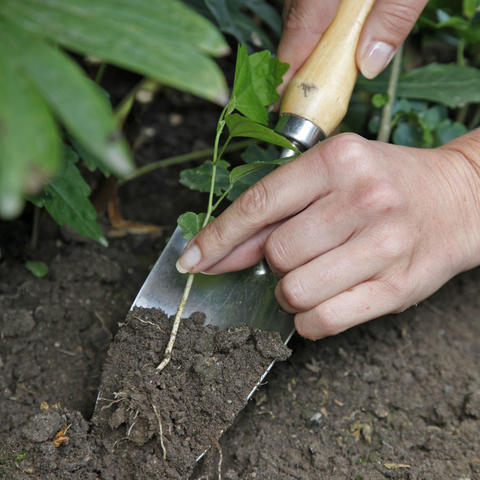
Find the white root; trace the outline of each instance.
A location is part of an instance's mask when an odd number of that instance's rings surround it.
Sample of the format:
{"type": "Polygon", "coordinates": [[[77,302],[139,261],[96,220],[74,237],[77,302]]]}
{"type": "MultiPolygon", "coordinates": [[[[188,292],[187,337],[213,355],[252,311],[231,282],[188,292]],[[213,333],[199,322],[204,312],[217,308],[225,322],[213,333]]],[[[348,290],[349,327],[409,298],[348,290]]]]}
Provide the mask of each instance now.
{"type": "Polygon", "coordinates": [[[183,295],[181,300],[175,317],[170,336],[169,341],[165,350],[164,357],[161,363],[157,366],[156,370],[159,372],[163,370],[167,366],[171,359],[173,349],[181,321],[181,318],[189,295],[192,285],[194,278],[194,274],[189,274],[187,280],[183,295]]]}
{"type": "Polygon", "coordinates": [[[163,454],[163,459],[166,460],[167,454],[166,449],[164,444],[162,423],[160,414],[156,406],[152,404],[152,407],[156,416],[158,421],[159,433],[160,442],[163,454]]]}

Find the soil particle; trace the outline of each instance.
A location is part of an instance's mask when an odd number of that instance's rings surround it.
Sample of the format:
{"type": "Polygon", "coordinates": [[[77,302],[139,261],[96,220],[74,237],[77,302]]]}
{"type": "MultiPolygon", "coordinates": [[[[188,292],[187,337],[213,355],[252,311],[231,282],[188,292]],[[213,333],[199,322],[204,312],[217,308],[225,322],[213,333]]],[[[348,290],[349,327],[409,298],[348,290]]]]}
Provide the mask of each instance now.
{"type": "Polygon", "coordinates": [[[0,327],[0,331],[7,337],[15,337],[22,336],[34,329],[35,321],[30,310],[23,309],[13,310],[15,309],[10,309],[3,313],[2,323],[0,327]]]}
{"type": "Polygon", "coordinates": [[[38,414],[32,417],[23,428],[22,432],[25,438],[33,442],[42,442],[53,438],[63,425],[64,421],[59,413],[55,411],[47,411],[38,414]]]}
{"type": "Polygon", "coordinates": [[[480,419],[480,389],[467,395],[465,407],[465,413],[468,415],[477,419],[480,419]]]}
{"type": "Polygon", "coordinates": [[[136,308],[127,316],[127,324],[120,330],[109,351],[103,374],[98,403],[93,419],[95,435],[107,453],[107,458],[115,458],[116,469],[123,474],[123,478],[186,479],[194,466],[196,459],[212,445],[228,427],[238,413],[245,405],[249,394],[273,360],[286,359],[291,352],[274,333],[256,331],[244,326],[237,326],[223,332],[211,326],[204,326],[204,316],[198,313],[183,321],[178,334],[171,362],[162,372],[158,373],[155,368],[161,361],[173,320],[157,310],[136,308]],[[162,458],[162,440],[166,450],[166,460],[162,458]]]}

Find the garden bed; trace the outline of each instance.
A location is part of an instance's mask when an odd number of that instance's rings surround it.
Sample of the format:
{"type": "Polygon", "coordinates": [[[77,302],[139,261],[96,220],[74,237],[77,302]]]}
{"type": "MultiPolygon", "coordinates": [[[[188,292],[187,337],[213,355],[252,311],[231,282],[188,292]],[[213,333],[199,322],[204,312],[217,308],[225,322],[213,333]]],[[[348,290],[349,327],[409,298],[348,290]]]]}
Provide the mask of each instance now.
{"type": "MultiPolygon", "coordinates": [[[[315,343],[295,337],[290,345],[293,351],[289,361],[277,363],[263,385],[219,441],[211,437],[211,447],[190,478],[227,479],[436,479],[480,478],[480,270],[476,270],[456,278],[431,298],[402,314],[382,318],[338,336],[315,343]]],[[[39,247],[32,253],[25,248],[30,235],[29,211],[18,222],[0,224],[2,259],[0,266],[0,413],[0,476],[9,479],[104,479],[168,478],[161,468],[162,448],[157,435],[152,435],[148,456],[118,474],[117,465],[130,445],[124,442],[116,453],[103,453],[100,433],[92,418],[108,348],[127,315],[130,305],[173,228],[178,214],[186,210],[198,210],[198,195],[177,186],[178,168],[162,169],[123,187],[120,192],[124,214],[129,218],[165,226],[163,235],[132,235],[111,239],[108,250],[59,230],[47,219],[43,220],[39,247]],[[26,257],[48,263],[50,273],[43,279],[34,278],[23,265],[26,257]]],[[[218,113],[214,107],[180,93],[162,94],[142,116],[138,135],[148,127],[156,133],[136,152],[139,164],[210,146],[218,113]]],[[[186,478],[176,471],[170,471],[171,478],[186,478]]],[[[221,405],[216,405],[211,416],[220,415],[221,405]]],[[[163,430],[167,432],[170,425],[163,421],[163,430]]],[[[167,456],[172,447],[166,439],[167,456]]]]}

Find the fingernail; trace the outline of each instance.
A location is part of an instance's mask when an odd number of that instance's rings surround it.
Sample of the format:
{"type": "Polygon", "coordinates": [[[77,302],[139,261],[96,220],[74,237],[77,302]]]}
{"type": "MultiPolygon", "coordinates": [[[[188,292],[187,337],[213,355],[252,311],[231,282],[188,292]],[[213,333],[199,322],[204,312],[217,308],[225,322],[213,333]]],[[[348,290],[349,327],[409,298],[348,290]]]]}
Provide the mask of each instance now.
{"type": "Polygon", "coordinates": [[[374,79],[388,64],[391,60],[395,52],[393,46],[384,42],[373,42],[368,45],[362,58],[360,67],[362,75],[368,79],[374,79]]]}
{"type": "Polygon", "coordinates": [[[201,260],[201,252],[198,246],[194,243],[185,250],[176,263],[177,270],[181,273],[187,273],[193,269],[201,260]]]}

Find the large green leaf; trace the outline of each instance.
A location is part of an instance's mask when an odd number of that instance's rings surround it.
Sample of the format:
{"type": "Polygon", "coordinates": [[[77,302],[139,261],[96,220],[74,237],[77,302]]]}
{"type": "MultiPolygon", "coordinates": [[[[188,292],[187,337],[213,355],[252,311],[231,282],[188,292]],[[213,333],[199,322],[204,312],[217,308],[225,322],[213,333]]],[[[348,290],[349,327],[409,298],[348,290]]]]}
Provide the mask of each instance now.
{"type": "Polygon", "coordinates": [[[11,218],[19,214],[23,206],[23,196],[27,186],[31,190],[38,190],[42,183],[44,178],[50,176],[58,167],[60,163],[59,146],[60,142],[56,125],[45,103],[25,77],[17,70],[10,51],[3,46],[0,50],[0,218],[11,218]]]}
{"type": "Polygon", "coordinates": [[[265,107],[276,102],[279,97],[276,88],[280,85],[283,76],[288,68],[288,64],[280,62],[277,57],[272,58],[269,51],[262,51],[249,56],[245,45],[239,45],[236,64],[234,85],[232,94],[235,108],[250,119],[263,124],[268,124],[268,113],[265,107]]]}
{"type": "Polygon", "coordinates": [[[90,188],[83,178],[75,164],[78,157],[71,149],[65,149],[65,162],[63,171],[57,176],[49,182],[40,196],[31,200],[35,205],[45,208],[59,225],[67,224],[78,232],[91,238],[106,246],[108,244],[97,222],[97,213],[89,200],[90,188]]]}
{"type": "MultiPolygon", "coordinates": [[[[397,96],[402,97],[426,100],[446,105],[452,108],[475,102],[480,102],[480,69],[466,66],[459,66],[455,64],[433,64],[415,69],[401,76],[398,83],[397,96]]],[[[359,79],[358,88],[376,93],[387,91],[388,78],[385,74],[378,78],[373,80],[359,79]]]]}
{"type": "Polygon", "coordinates": [[[126,143],[122,138],[109,103],[93,82],[87,78],[75,62],[58,49],[4,20],[0,16],[0,42],[14,57],[17,64],[49,104],[57,116],[78,141],[91,153],[100,160],[112,171],[121,177],[131,171],[132,164],[126,143]]]}
{"type": "Polygon", "coordinates": [[[213,25],[177,0],[105,0],[94,2],[90,0],[1,0],[0,13],[25,29],[49,38],[63,46],[77,52],[96,55],[106,61],[151,77],[160,82],[217,101],[223,101],[226,95],[225,81],[219,68],[205,53],[218,55],[229,51],[226,43],[213,25]]]}

